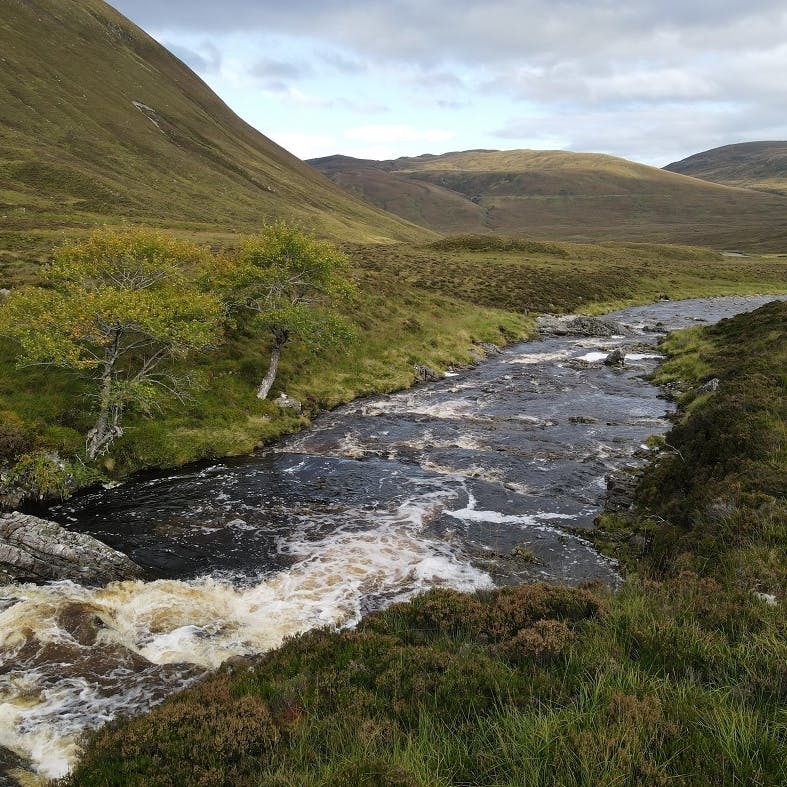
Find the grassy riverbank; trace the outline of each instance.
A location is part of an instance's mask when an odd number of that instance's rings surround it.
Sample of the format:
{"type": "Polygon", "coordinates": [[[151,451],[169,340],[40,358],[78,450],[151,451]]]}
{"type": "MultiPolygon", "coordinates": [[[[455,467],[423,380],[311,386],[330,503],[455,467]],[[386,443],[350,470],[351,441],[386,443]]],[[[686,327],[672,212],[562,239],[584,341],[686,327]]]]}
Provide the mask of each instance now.
{"type": "MultiPolygon", "coordinates": [[[[119,477],[141,468],[179,465],[192,460],[246,453],[302,426],[316,411],[365,395],[405,388],[413,383],[415,363],[442,370],[477,359],[481,342],[506,343],[529,336],[533,325],[526,312],[581,310],[595,312],[624,304],[649,302],[663,294],[673,298],[726,294],[787,291],[787,257],[729,258],[711,250],[647,244],[577,245],[467,236],[424,245],[371,245],[346,247],[361,295],[349,314],[358,338],[347,351],[313,355],[291,348],[286,352],[272,398],[282,390],[304,402],[305,414],[301,417],[255,398],[254,391],[265,370],[270,350],[263,339],[240,332],[228,336],[226,343],[210,354],[196,359],[188,372],[194,383],[186,403],[175,402],[151,419],[129,412],[125,421],[126,431],[100,471],[119,477]]],[[[14,347],[0,342],[0,416],[11,433],[8,450],[55,449],[63,457],[81,460],[84,435],[94,420],[85,385],[50,368],[14,369],[14,347]]],[[[231,250],[238,238],[211,238],[212,245],[231,250]]]]}
{"type": "Polygon", "coordinates": [[[576,589],[531,585],[468,596],[441,589],[368,618],[353,632],[314,631],[253,662],[238,664],[139,718],[113,724],[94,736],[68,785],[401,785],[410,785],[781,784],[787,779],[787,747],[784,715],[787,654],[783,605],[787,539],[785,508],[785,303],[777,303],[712,327],[676,334],[664,345],[673,357],[658,374],[682,390],[683,417],[666,438],[666,448],[644,476],[635,513],[606,523],[608,540],[624,549],[633,571],[616,596],[598,588],[576,589]],[[714,393],[697,395],[697,385],[714,376],[721,382],[714,393]]]}

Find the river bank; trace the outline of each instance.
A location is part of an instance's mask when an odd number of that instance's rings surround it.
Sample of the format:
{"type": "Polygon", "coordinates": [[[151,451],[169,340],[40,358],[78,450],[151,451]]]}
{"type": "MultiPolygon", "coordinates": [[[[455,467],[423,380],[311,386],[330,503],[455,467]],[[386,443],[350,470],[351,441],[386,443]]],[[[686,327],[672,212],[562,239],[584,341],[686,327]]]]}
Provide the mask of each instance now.
{"type": "MultiPolygon", "coordinates": [[[[507,350],[490,362],[438,383],[387,397],[362,401],[323,417],[310,432],[292,439],[267,456],[193,469],[106,492],[99,501],[87,497],[63,507],[58,515],[73,528],[89,522],[94,534],[130,548],[136,559],[167,578],[151,583],[125,583],[95,593],[74,585],[26,592],[29,604],[11,606],[11,628],[50,632],[43,641],[18,651],[38,678],[26,690],[39,693],[47,685],[48,704],[9,719],[15,736],[24,717],[27,737],[53,768],[73,757],[75,731],[123,710],[140,710],[231,657],[257,653],[275,646],[284,635],[315,626],[352,622],[366,612],[436,584],[468,590],[503,582],[548,578],[562,582],[598,578],[616,583],[614,568],[571,530],[590,525],[604,493],[603,480],[611,462],[629,460],[646,436],[669,426],[656,415],[665,409],[655,390],[645,400],[640,376],[655,365],[655,358],[632,358],[628,370],[603,367],[584,356],[626,342],[637,344],[683,304],[661,303],[646,320],[631,320],[642,335],[605,339],[547,339],[507,350]],[[47,659],[78,663],[88,648],[96,671],[47,681],[47,659]],[[559,445],[572,445],[575,472],[570,470],[559,445]],[[584,394],[569,387],[572,381],[590,383],[584,394]],[[599,398],[606,386],[616,406],[599,398]],[[124,669],[107,666],[121,656],[124,669]],[[624,382],[637,386],[625,395],[624,382]],[[558,508],[543,507],[551,499],[558,508]]],[[[30,746],[14,738],[12,747],[30,746]]]]}
{"type": "Polygon", "coordinates": [[[785,258],[727,258],[711,250],[655,244],[536,244],[542,251],[509,250],[501,240],[484,239],[484,248],[460,237],[448,250],[430,245],[347,246],[351,277],[359,287],[359,297],[346,316],[356,328],[356,339],[346,352],[309,353],[298,347],[284,354],[272,401],[283,392],[302,403],[302,413],[258,400],[254,392],[267,366],[269,347],[258,336],[231,330],[225,343],[172,373],[193,382],[185,401],[172,400],[151,419],[136,411],[126,413],[124,436],[102,462],[84,464],[84,436],[93,424],[86,384],[49,368],[14,368],[14,347],[0,340],[0,464],[41,490],[55,492],[89,482],[91,473],[117,482],[140,470],[182,466],[196,460],[245,455],[301,429],[318,413],[361,397],[405,389],[416,381],[416,366],[442,371],[469,364],[482,355],[485,342],[504,346],[533,335],[533,315],[544,312],[601,312],[626,305],[650,303],[660,297],[683,298],[785,291],[785,258]],[[32,452],[38,461],[28,459],[14,472],[14,462],[32,452]]]}
{"type": "Polygon", "coordinates": [[[468,597],[443,588],[369,617],[353,632],[314,631],[263,657],[236,664],[192,690],[180,694],[151,713],[103,731],[94,739],[69,784],[165,784],[183,779],[214,784],[332,784],[450,785],[459,782],[516,785],[612,783],[775,784],[784,782],[787,754],[780,720],[785,680],[784,575],[787,553],[784,502],[784,304],[775,304],[672,345],[677,357],[668,374],[680,373],[691,399],[640,490],[640,506],[628,523],[652,539],[636,563],[639,577],[629,577],[617,594],[531,584],[468,597]],[[707,374],[720,380],[715,391],[696,393],[707,374]]]}

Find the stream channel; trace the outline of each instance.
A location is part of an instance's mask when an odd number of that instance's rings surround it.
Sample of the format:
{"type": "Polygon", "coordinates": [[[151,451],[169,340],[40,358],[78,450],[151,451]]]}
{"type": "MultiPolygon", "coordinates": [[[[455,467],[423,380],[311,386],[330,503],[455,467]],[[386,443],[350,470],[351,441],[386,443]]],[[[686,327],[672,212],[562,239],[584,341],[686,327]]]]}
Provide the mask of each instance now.
{"type": "Polygon", "coordinates": [[[709,322],[755,308],[773,298],[729,298],[661,302],[608,315],[630,328],[630,335],[610,338],[548,337],[511,347],[473,367],[448,374],[445,379],[394,394],[360,400],[319,417],[308,430],[254,455],[135,478],[115,488],[81,495],[45,513],[69,528],[90,534],[123,551],[148,571],[148,580],[116,583],[97,590],[68,582],[0,588],[0,746],[43,777],[62,776],[77,757],[79,734],[120,714],[139,713],[233,657],[256,654],[278,646],[285,637],[317,626],[350,626],[366,613],[438,585],[470,590],[535,579],[575,584],[590,580],[618,583],[617,569],[582,537],[603,505],[606,474],[641,461],[647,436],[667,430],[672,407],[644,377],[656,367],[659,330],[709,322]],[[624,368],[605,367],[600,361],[616,346],[627,351],[624,368]],[[517,545],[530,551],[530,560],[511,556],[517,545]]]}

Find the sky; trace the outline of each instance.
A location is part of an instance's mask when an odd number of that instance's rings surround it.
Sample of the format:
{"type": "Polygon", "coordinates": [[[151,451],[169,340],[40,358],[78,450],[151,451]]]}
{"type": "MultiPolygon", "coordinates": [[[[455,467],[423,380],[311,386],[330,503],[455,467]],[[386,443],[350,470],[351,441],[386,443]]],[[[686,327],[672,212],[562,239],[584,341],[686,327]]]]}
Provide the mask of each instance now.
{"type": "Polygon", "coordinates": [[[302,159],[337,154],[376,159],[473,149],[553,149],[606,153],[658,166],[719,145],[748,141],[787,139],[787,4],[782,0],[559,0],[271,0],[110,0],[111,4],[187,63],[239,116],[302,159]]]}

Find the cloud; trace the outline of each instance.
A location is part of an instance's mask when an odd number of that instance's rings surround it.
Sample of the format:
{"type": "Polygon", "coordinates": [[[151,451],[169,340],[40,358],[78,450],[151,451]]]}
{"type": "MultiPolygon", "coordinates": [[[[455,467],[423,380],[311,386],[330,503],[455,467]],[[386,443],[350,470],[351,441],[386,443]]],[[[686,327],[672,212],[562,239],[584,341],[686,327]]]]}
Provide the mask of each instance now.
{"type": "Polygon", "coordinates": [[[337,139],[329,135],[309,134],[296,131],[274,131],[268,134],[269,138],[290,152],[303,159],[320,157],[336,153],[338,149],[337,139]]]}
{"type": "Polygon", "coordinates": [[[250,0],[127,0],[115,0],[116,7],[147,28],[227,32],[274,31],[311,37],[363,55],[365,59],[408,59],[426,63],[449,60],[456,62],[498,62],[528,58],[561,59],[571,56],[607,56],[616,52],[645,54],[693,45],[704,51],[709,47],[771,46],[783,40],[787,14],[782,0],[761,0],[745,3],[735,0],[631,0],[624,4],[614,0],[493,0],[483,3],[473,0],[432,0],[427,4],[412,0],[291,0],[286,3],[261,3],[250,0]]]}
{"type": "Polygon", "coordinates": [[[455,131],[438,129],[425,129],[407,125],[366,125],[346,130],[344,135],[349,141],[375,144],[401,142],[442,142],[450,140],[456,136],[455,131]]]}
{"type": "Polygon", "coordinates": [[[322,51],[317,54],[318,60],[325,66],[339,73],[346,75],[357,75],[367,73],[369,68],[368,63],[355,57],[349,56],[341,52],[335,51],[322,51]]]}
{"type": "Polygon", "coordinates": [[[498,138],[507,140],[510,147],[556,148],[583,152],[599,152],[625,157],[659,166],[684,158],[687,154],[735,142],[787,138],[787,119],[780,118],[775,121],[769,112],[750,105],[739,106],[718,103],[705,105],[700,113],[695,106],[679,104],[663,107],[618,108],[555,113],[534,117],[513,118],[491,133],[498,138]]]}
{"type": "Polygon", "coordinates": [[[264,79],[297,80],[312,74],[313,70],[308,64],[302,63],[295,63],[267,58],[263,58],[255,62],[248,71],[253,76],[264,79]]]}
{"type": "Polygon", "coordinates": [[[166,48],[195,71],[201,74],[216,73],[221,69],[223,58],[221,51],[209,41],[200,42],[200,51],[177,43],[171,43],[164,40],[163,44],[166,48]]]}
{"type": "MultiPolygon", "coordinates": [[[[448,122],[479,127],[483,111],[498,117],[486,123],[501,138],[581,149],[604,149],[645,160],[687,153],[742,139],[787,138],[783,109],[787,101],[787,8],[782,0],[540,0],[362,0],[290,0],[286,3],[262,3],[255,0],[112,0],[121,11],[166,41],[189,42],[208,36],[230,61],[233,36],[244,36],[268,55],[251,66],[252,77],[292,106],[310,106],[334,112],[396,112],[397,123],[368,129],[417,129],[420,122],[436,129],[448,122]],[[308,79],[308,94],[295,88],[292,83],[308,79]],[[540,130],[532,131],[533,118],[539,118],[540,130]],[[441,121],[440,111],[452,118],[441,121]],[[310,63],[310,74],[300,63],[310,63]]],[[[215,67],[203,47],[190,46],[177,52],[201,73],[215,67]]],[[[433,149],[448,138],[393,139],[385,145],[420,143],[433,149]]],[[[488,139],[469,140],[468,147],[486,146],[488,139]]]]}

